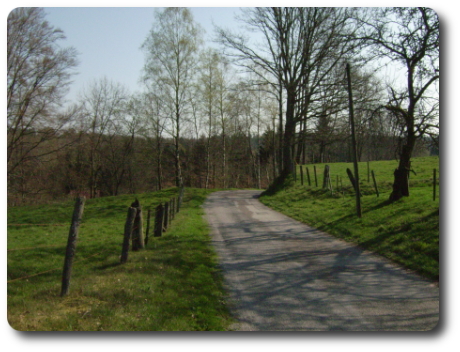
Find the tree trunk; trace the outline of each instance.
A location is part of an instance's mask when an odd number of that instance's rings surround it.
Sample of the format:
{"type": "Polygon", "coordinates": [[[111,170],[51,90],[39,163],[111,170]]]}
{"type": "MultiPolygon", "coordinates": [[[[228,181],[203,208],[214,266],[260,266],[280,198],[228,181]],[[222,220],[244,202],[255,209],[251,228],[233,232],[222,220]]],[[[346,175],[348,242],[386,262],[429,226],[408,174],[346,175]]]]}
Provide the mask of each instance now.
{"type": "Polygon", "coordinates": [[[283,174],[286,176],[293,171],[293,153],[292,148],[293,144],[292,142],[295,135],[295,124],[294,117],[295,101],[296,97],[295,93],[295,89],[288,89],[287,92],[286,120],[285,127],[283,145],[283,174]]]}
{"type": "Polygon", "coordinates": [[[389,198],[392,202],[398,200],[404,196],[409,196],[409,183],[408,183],[410,168],[410,161],[412,152],[415,142],[415,136],[408,136],[406,144],[402,147],[402,151],[400,155],[400,159],[398,168],[394,172],[394,177],[393,190],[389,198]]]}

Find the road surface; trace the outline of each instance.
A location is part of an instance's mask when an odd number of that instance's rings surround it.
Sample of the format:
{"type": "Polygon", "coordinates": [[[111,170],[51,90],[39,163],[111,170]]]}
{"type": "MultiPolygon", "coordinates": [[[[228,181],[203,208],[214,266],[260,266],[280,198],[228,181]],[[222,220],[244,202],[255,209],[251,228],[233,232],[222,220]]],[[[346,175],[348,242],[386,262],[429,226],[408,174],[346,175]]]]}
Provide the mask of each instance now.
{"type": "Polygon", "coordinates": [[[230,297],[230,308],[238,322],[231,329],[242,331],[425,331],[437,327],[439,312],[439,288],[434,284],[393,264],[387,260],[292,219],[261,204],[257,198],[261,191],[224,191],[211,194],[204,205],[206,216],[212,230],[212,242],[217,251],[230,297]]]}

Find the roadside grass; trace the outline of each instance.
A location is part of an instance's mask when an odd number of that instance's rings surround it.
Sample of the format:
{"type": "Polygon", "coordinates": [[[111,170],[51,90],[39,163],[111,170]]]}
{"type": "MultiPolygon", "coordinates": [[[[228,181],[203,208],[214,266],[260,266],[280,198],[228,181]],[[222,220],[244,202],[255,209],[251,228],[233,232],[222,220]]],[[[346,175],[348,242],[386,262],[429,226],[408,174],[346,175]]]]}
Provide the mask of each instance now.
{"type": "Polygon", "coordinates": [[[120,266],[119,257],[121,253],[122,235],[128,207],[137,196],[144,210],[168,200],[178,192],[176,188],[158,192],[87,200],[80,230],[72,273],[69,296],[60,298],[60,292],[62,269],[67,238],[73,207],[73,200],[60,205],[8,208],[8,224],[30,224],[26,226],[8,226],[8,306],[7,317],[10,324],[15,330],[26,331],[167,331],[227,330],[232,321],[227,310],[221,274],[218,268],[216,255],[210,245],[209,230],[203,216],[203,210],[200,206],[211,191],[195,189],[186,189],[182,207],[165,234],[157,239],[150,236],[145,250],[129,253],[128,262],[120,266]],[[50,224],[50,226],[36,226],[32,224],[50,224]]]}
{"type": "MultiPolygon", "coordinates": [[[[376,197],[372,179],[367,183],[367,163],[359,163],[362,212],[362,218],[357,218],[354,192],[346,172],[346,168],[354,169],[352,163],[329,163],[333,192],[321,188],[323,179],[324,164],[317,164],[318,187],[308,185],[305,179],[302,187],[300,183],[299,170],[297,174],[297,183],[290,178],[275,190],[269,190],[260,197],[262,203],[293,218],[379,254],[434,281],[439,280],[439,188],[435,202],[432,197],[432,177],[434,168],[439,169],[439,158],[435,157],[413,158],[412,167],[416,173],[410,175],[410,196],[395,202],[388,202],[393,179],[393,172],[397,165],[397,161],[380,161],[370,162],[370,169],[374,170],[378,185],[380,196],[376,197]],[[336,176],[342,177],[343,187],[336,188],[337,181],[336,176]]],[[[312,165],[308,165],[312,178],[312,165]]]]}

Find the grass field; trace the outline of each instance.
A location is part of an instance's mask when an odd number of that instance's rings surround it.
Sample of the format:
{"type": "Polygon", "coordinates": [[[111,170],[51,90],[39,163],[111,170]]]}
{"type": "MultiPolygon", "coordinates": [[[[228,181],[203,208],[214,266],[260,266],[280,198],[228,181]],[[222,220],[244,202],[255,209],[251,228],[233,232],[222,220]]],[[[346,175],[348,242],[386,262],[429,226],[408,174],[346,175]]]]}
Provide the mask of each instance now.
{"type": "Polygon", "coordinates": [[[144,210],[167,200],[177,193],[177,189],[168,189],[161,192],[87,200],[80,229],[69,294],[65,297],[60,297],[61,278],[66,243],[73,209],[73,201],[58,205],[20,207],[8,209],[8,294],[8,321],[15,330],[26,331],[171,331],[226,330],[231,322],[226,306],[221,274],[218,269],[215,254],[209,244],[209,230],[202,216],[203,212],[200,206],[210,191],[191,189],[186,189],[183,206],[166,233],[160,238],[150,237],[146,249],[136,252],[130,252],[128,263],[119,265],[124,225],[129,205],[137,196],[144,210]]]}
{"type": "Polygon", "coordinates": [[[332,191],[322,188],[325,164],[316,164],[318,187],[315,186],[313,165],[306,165],[309,169],[311,186],[308,185],[304,168],[304,186],[301,185],[299,166],[297,172],[297,182],[289,178],[285,184],[269,189],[260,199],[265,204],[289,216],[386,257],[434,281],[439,279],[439,184],[438,182],[436,200],[433,202],[433,169],[437,168],[437,177],[439,177],[439,158],[435,157],[413,158],[412,168],[415,172],[410,174],[410,196],[393,203],[387,201],[392,190],[393,172],[397,165],[397,161],[379,161],[369,163],[369,169],[374,171],[380,194],[377,198],[371,175],[368,182],[367,162],[359,163],[359,168],[362,209],[362,218],[357,218],[354,192],[346,172],[347,167],[353,170],[353,163],[329,163],[331,177],[332,191]]]}

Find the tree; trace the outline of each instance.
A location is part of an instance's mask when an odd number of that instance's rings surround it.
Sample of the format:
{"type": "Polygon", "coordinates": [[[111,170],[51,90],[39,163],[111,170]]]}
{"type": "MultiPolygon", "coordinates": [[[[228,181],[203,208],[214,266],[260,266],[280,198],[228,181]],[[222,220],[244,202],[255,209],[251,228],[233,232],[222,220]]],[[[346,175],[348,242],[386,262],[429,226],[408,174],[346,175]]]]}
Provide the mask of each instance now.
{"type": "Polygon", "coordinates": [[[126,112],[126,106],[128,99],[128,94],[125,87],[104,77],[99,80],[95,80],[88,89],[84,90],[80,99],[83,107],[85,124],[84,128],[87,132],[88,142],[87,146],[88,150],[89,187],[91,198],[95,197],[102,178],[102,172],[104,167],[103,162],[109,157],[110,162],[118,165],[113,171],[112,176],[115,177],[113,192],[118,188],[120,179],[120,172],[124,172],[118,163],[120,161],[119,156],[113,155],[113,147],[109,155],[104,155],[103,149],[112,138],[116,138],[119,131],[119,124],[121,119],[126,112]]]}
{"type": "Polygon", "coordinates": [[[181,186],[183,182],[181,169],[180,150],[181,127],[189,101],[187,94],[191,86],[197,62],[196,56],[202,41],[202,31],[199,25],[194,22],[191,12],[185,8],[167,8],[162,12],[155,12],[155,22],[143,45],[146,55],[146,61],[144,69],[145,82],[160,83],[166,99],[165,106],[169,108],[171,121],[170,132],[174,140],[175,176],[177,186],[181,186]]]}
{"type": "Polygon", "coordinates": [[[392,115],[396,122],[400,126],[404,141],[400,151],[398,168],[394,172],[393,190],[390,196],[390,200],[397,200],[404,196],[409,196],[408,177],[411,169],[410,162],[412,154],[416,141],[439,127],[438,116],[438,104],[439,100],[436,88],[439,78],[439,20],[436,13],[432,9],[421,7],[417,8],[382,8],[373,10],[368,17],[359,19],[362,30],[358,38],[368,44],[370,54],[382,60],[387,60],[402,71],[406,80],[399,85],[394,84],[389,87],[389,99],[385,107],[392,115]]]}
{"type": "Polygon", "coordinates": [[[335,67],[343,63],[344,57],[354,51],[356,44],[349,40],[351,29],[349,25],[350,16],[348,9],[332,8],[256,8],[247,11],[242,21],[261,34],[265,45],[264,47],[258,47],[250,43],[244,36],[233,34],[223,30],[219,30],[220,41],[228,48],[238,64],[256,73],[252,68],[257,67],[271,76],[284,89],[286,102],[282,160],[284,177],[292,171],[293,165],[296,125],[308,114],[309,104],[326,78],[335,67]],[[298,109],[299,99],[304,89],[304,110],[298,109]]]}
{"type": "Polygon", "coordinates": [[[58,43],[66,38],[62,31],[51,26],[45,19],[44,9],[39,8],[17,8],[10,13],[7,20],[7,173],[9,182],[22,178],[20,169],[24,169],[28,163],[39,162],[41,157],[52,154],[66,145],[65,143],[50,143],[59,137],[62,130],[77,114],[77,109],[71,108],[67,111],[59,111],[64,98],[74,69],[77,65],[77,55],[74,48],[61,48],[58,43]]]}

